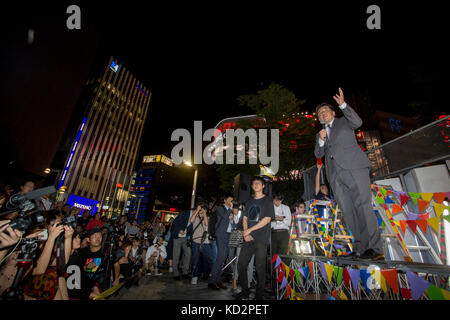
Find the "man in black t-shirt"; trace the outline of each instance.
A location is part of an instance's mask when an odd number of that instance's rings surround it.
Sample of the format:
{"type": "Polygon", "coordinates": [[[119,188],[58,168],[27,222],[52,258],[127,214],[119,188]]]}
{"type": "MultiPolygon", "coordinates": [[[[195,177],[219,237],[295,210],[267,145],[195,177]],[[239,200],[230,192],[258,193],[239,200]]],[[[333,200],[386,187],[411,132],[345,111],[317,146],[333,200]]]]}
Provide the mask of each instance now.
{"type": "Polygon", "coordinates": [[[270,232],[271,234],[270,222],[275,219],[273,200],[272,198],[263,194],[264,184],[264,179],[256,175],[252,180],[251,186],[254,193],[253,197],[245,203],[245,209],[243,217],[244,241],[240,254],[238,264],[238,270],[239,280],[242,287],[242,299],[248,299],[249,295],[249,291],[247,275],[247,268],[253,254],[255,254],[255,263],[257,275],[257,285],[255,299],[262,301],[265,283],[265,267],[267,252],[267,248],[270,242],[270,232]]]}
{"type": "Polygon", "coordinates": [[[80,255],[83,265],[83,270],[85,273],[89,289],[95,286],[100,288],[103,291],[109,288],[110,281],[106,268],[107,264],[105,260],[105,255],[102,249],[102,234],[100,229],[95,228],[88,231],[88,235],[89,243],[88,247],[80,249],[80,255]]]}

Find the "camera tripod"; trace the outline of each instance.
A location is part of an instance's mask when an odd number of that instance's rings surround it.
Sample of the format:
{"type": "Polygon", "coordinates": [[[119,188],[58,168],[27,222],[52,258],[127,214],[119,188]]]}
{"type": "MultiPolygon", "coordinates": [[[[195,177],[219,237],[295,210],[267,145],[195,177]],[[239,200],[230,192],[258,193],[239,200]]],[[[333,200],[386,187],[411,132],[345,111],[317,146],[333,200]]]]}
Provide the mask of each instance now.
{"type": "Polygon", "coordinates": [[[24,301],[23,289],[18,286],[27,268],[32,265],[32,262],[35,256],[36,252],[35,252],[38,246],[39,238],[35,238],[25,239],[23,238],[20,243],[22,245],[21,249],[22,251],[21,258],[17,260],[17,267],[18,269],[13,282],[12,286],[5,291],[2,295],[1,300],[6,300],[10,301],[17,300],[24,301]]]}

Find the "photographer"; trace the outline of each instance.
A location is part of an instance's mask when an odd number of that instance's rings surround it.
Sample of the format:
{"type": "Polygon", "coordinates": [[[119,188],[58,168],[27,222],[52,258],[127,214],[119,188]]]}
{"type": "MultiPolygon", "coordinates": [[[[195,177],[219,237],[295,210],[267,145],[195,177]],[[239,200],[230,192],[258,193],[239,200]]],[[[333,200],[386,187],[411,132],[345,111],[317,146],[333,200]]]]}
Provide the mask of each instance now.
{"type": "Polygon", "coordinates": [[[208,224],[207,209],[206,205],[198,205],[192,216],[190,220],[193,228],[192,243],[192,264],[193,276],[191,280],[191,284],[197,284],[198,278],[200,274],[200,265],[202,264],[207,265],[207,270],[204,271],[209,274],[209,271],[214,263],[213,256],[211,241],[209,240],[207,231],[208,229],[208,224]]]}
{"type": "Polygon", "coordinates": [[[129,256],[132,246],[132,241],[126,240],[121,247],[117,249],[115,257],[114,270],[114,279],[113,286],[118,285],[121,279],[125,279],[132,276],[132,264],[130,260],[129,256]]]}
{"type": "Polygon", "coordinates": [[[69,226],[61,224],[61,218],[55,210],[51,210],[48,214],[46,219],[48,238],[34,268],[28,278],[24,287],[24,294],[27,299],[50,300],[64,300],[68,299],[65,281],[63,275],[59,275],[57,269],[57,253],[59,248],[55,245],[59,236],[64,233],[64,250],[62,258],[65,265],[68,262],[71,252],[73,229],[69,226]]]}
{"type": "Polygon", "coordinates": [[[0,295],[8,288],[12,285],[15,276],[17,272],[17,258],[20,252],[19,250],[14,252],[10,252],[11,248],[12,250],[22,236],[22,232],[12,229],[9,225],[10,220],[4,220],[0,222],[0,268],[0,295]],[[4,233],[6,230],[6,234],[4,233]]]}
{"type": "Polygon", "coordinates": [[[145,263],[145,259],[144,250],[142,246],[139,238],[133,238],[132,241],[132,245],[131,250],[129,256],[129,260],[131,261],[132,265],[132,272],[134,275],[137,271],[143,267],[145,263]]]}
{"type": "Polygon", "coordinates": [[[147,275],[154,275],[159,276],[163,274],[158,271],[158,265],[163,264],[167,256],[166,249],[164,245],[164,241],[162,237],[157,237],[159,238],[155,238],[155,244],[148,249],[146,255],[146,263],[147,275]]]}

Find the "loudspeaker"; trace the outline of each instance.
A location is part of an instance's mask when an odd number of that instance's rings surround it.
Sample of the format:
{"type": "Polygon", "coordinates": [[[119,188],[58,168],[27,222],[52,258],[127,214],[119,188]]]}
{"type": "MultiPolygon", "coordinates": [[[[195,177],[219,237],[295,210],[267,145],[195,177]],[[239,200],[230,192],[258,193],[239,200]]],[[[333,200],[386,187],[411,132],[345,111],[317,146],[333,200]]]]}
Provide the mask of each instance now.
{"type": "Polygon", "coordinates": [[[234,200],[240,203],[245,203],[251,196],[251,182],[252,176],[249,174],[242,173],[237,175],[236,175],[234,179],[234,200]]]}

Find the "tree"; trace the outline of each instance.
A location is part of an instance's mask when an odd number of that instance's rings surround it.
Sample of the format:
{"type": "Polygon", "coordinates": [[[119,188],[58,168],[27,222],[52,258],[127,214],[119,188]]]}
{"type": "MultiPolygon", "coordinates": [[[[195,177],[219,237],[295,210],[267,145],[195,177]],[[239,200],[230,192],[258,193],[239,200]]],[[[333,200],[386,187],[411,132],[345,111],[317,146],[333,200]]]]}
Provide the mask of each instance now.
{"type": "MultiPolygon", "coordinates": [[[[293,92],[278,84],[273,83],[267,88],[259,91],[255,94],[249,94],[238,97],[239,104],[253,110],[257,115],[266,120],[255,123],[255,121],[243,121],[239,123],[239,127],[245,130],[252,127],[259,129],[279,129],[279,169],[274,180],[274,190],[282,193],[285,197],[285,202],[290,205],[299,200],[303,192],[303,183],[301,179],[301,172],[315,163],[313,152],[315,141],[315,114],[309,114],[302,110],[305,100],[298,100],[293,92]]],[[[253,165],[248,164],[248,152],[246,165],[218,165],[218,173],[222,189],[229,192],[233,189],[234,176],[240,173],[258,174],[260,170],[260,163],[253,165]]],[[[235,150],[227,150],[224,152],[235,152],[235,150]]],[[[277,152],[277,150],[269,150],[269,152],[277,152]]],[[[248,150],[248,143],[246,142],[246,150],[248,150]]]]}

